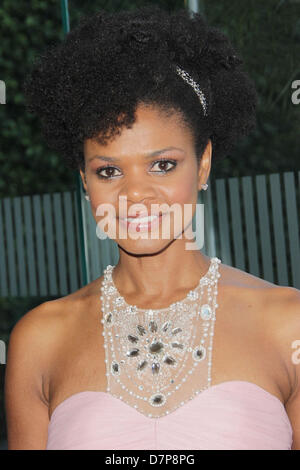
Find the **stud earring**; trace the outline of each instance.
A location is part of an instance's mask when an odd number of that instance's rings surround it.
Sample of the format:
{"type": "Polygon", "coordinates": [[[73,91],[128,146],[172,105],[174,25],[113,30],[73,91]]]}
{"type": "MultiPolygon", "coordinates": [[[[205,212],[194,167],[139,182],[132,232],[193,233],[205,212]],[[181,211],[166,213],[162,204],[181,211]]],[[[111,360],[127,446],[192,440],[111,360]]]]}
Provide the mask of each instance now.
{"type": "Polygon", "coordinates": [[[207,190],[208,186],[207,184],[202,184],[201,186],[203,190],[207,190]]]}

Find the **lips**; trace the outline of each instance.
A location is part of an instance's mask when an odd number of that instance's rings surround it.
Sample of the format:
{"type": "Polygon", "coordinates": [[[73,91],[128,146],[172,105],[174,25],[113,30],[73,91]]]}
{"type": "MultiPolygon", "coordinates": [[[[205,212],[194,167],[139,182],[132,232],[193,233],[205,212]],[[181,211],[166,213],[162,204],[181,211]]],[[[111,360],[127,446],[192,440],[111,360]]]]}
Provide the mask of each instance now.
{"type": "Polygon", "coordinates": [[[159,217],[159,215],[150,215],[152,216],[136,217],[129,217],[122,219],[128,222],[132,222],[135,224],[146,224],[150,222],[151,222],[159,217]]]}
{"type": "Polygon", "coordinates": [[[140,212],[139,216],[119,218],[121,224],[125,226],[130,232],[131,230],[138,231],[147,231],[157,229],[160,224],[163,217],[166,213],[162,213],[147,215],[142,216],[140,212]]]}
{"type": "Polygon", "coordinates": [[[138,223],[146,223],[150,222],[155,219],[164,214],[158,213],[151,213],[151,215],[150,216],[148,212],[141,212],[136,215],[132,216],[124,217],[119,217],[119,219],[124,221],[138,223]]]}

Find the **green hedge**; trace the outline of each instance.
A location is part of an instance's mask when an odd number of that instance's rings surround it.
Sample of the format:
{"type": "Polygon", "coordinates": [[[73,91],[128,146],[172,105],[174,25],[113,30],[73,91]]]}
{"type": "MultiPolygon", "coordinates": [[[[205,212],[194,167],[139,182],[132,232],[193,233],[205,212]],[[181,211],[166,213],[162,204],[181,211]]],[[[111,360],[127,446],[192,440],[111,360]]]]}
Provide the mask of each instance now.
{"type": "MultiPolygon", "coordinates": [[[[299,146],[298,136],[300,108],[291,102],[291,82],[300,78],[299,62],[300,50],[300,3],[295,1],[267,0],[263,2],[256,0],[249,0],[245,3],[238,0],[203,0],[205,13],[210,23],[221,28],[229,35],[244,57],[246,66],[256,84],[260,98],[257,129],[249,138],[245,139],[219,167],[214,169],[216,177],[287,171],[299,166],[298,150],[299,146]]],[[[30,69],[33,58],[47,47],[63,39],[60,5],[60,0],[3,0],[0,6],[0,22],[1,26],[0,39],[1,48],[0,63],[1,79],[6,82],[7,104],[0,106],[0,138],[1,142],[0,155],[0,165],[5,178],[0,178],[0,197],[59,191],[75,188],[75,172],[64,167],[59,156],[46,147],[41,137],[39,123],[36,117],[26,113],[21,87],[25,75],[30,69]]],[[[92,13],[100,8],[110,11],[120,9],[131,9],[148,3],[159,4],[170,10],[184,6],[183,0],[145,2],[141,1],[89,1],[69,0],[70,20],[71,28],[75,26],[82,14],[92,13]]]]}

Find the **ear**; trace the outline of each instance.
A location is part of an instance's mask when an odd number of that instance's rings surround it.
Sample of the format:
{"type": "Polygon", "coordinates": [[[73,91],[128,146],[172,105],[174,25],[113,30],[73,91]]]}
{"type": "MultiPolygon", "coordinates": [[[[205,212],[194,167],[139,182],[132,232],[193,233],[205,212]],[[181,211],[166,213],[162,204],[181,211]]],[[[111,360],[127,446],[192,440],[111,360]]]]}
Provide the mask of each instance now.
{"type": "Polygon", "coordinates": [[[202,155],[201,159],[199,163],[198,176],[198,190],[202,190],[201,185],[206,183],[209,177],[210,172],[211,168],[212,148],[212,144],[210,139],[209,139],[206,147],[202,155]]]}
{"type": "Polygon", "coordinates": [[[85,190],[87,192],[86,176],[85,175],[84,171],[81,169],[79,170],[81,179],[85,190]]]}

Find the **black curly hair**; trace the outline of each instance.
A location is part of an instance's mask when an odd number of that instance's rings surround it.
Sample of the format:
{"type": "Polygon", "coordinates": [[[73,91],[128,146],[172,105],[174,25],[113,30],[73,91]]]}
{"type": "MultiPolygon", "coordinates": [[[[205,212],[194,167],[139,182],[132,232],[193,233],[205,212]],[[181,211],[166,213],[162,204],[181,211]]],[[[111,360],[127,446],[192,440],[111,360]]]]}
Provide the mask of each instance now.
{"type": "Polygon", "coordinates": [[[242,68],[243,61],[231,44],[227,36],[217,29],[208,25],[200,14],[183,9],[170,13],[157,6],[149,5],[131,11],[122,11],[111,13],[101,10],[93,15],[83,17],[76,28],[71,31],[59,45],[52,46],[36,58],[32,70],[22,83],[29,113],[36,113],[40,117],[42,134],[48,146],[62,155],[68,167],[75,169],[84,169],[84,159],[83,144],[86,138],[94,138],[102,145],[121,132],[122,126],[131,127],[135,120],[135,111],[138,104],[158,105],[165,112],[179,112],[182,121],[189,126],[195,139],[195,147],[198,163],[210,137],[212,143],[213,161],[226,156],[238,139],[252,130],[256,122],[255,114],[257,96],[253,82],[242,68]],[[206,98],[208,115],[204,116],[203,109],[195,91],[175,71],[176,64],[186,70],[199,85],[206,98]]]}

